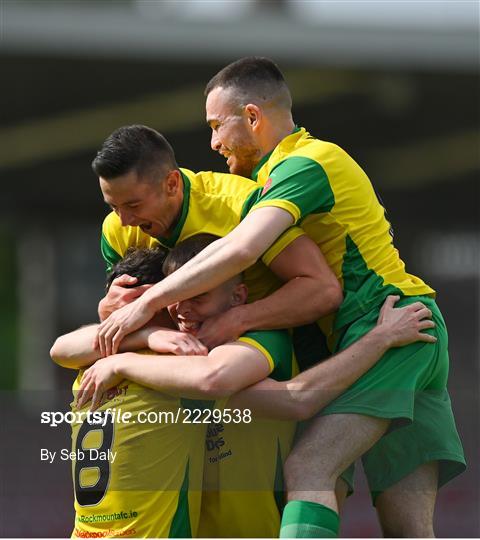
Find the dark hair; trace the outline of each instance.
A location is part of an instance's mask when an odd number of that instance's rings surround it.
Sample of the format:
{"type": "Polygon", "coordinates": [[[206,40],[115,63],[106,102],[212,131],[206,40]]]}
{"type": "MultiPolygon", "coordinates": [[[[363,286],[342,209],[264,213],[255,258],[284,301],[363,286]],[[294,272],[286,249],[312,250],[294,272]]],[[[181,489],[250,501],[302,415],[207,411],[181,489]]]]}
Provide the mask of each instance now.
{"type": "Polygon", "coordinates": [[[163,271],[166,276],[172,273],[198,254],[210,244],[219,238],[218,236],[206,233],[202,233],[193,236],[177,244],[167,255],[163,264],[163,271]]]}
{"type": "Polygon", "coordinates": [[[128,249],[124,257],[118,263],[114,265],[106,280],[106,291],[110,288],[113,280],[123,274],[127,274],[138,279],[134,286],[156,283],[162,280],[165,276],[162,268],[167,252],[164,248],[159,246],[152,248],[138,248],[132,247],[128,249]]]}
{"type": "Polygon", "coordinates": [[[291,107],[291,98],[289,90],[284,78],[278,66],[271,59],[253,56],[242,58],[226,66],[213,77],[207,84],[204,93],[206,97],[213,89],[219,87],[226,88],[233,88],[238,91],[246,98],[251,98],[255,97],[260,100],[268,101],[279,94],[283,95],[281,105],[291,107]]]}
{"type": "Polygon", "coordinates": [[[92,163],[92,168],[97,176],[110,180],[135,170],[140,180],[155,179],[178,167],[172,147],[162,135],[153,129],[142,125],[133,125],[122,127],[113,132],[104,142],[92,163]]]}

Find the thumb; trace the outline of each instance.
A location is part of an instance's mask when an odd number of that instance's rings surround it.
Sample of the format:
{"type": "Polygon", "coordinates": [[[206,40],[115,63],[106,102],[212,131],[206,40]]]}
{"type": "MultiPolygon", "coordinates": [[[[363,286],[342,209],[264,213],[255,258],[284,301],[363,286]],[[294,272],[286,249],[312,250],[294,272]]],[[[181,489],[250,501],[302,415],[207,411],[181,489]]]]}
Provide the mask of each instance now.
{"type": "Polygon", "coordinates": [[[127,275],[129,274],[124,274],[114,279],[116,280],[112,281],[112,285],[122,286],[126,286],[135,284],[137,282],[137,278],[132,276],[127,275]]]}
{"type": "Polygon", "coordinates": [[[395,304],[400,298],[400,296],[396,295],[388,295],[380,311],[379,322],[382,323],[386,312],[389,310],[393,309],[393,308],[395,304]]]}

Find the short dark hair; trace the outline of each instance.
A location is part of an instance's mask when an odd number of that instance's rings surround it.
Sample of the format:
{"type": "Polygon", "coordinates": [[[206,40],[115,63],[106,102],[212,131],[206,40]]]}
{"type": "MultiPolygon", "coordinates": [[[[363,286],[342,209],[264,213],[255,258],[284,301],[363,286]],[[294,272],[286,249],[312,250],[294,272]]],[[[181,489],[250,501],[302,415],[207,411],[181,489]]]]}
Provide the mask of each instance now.
{"type": "Polygon", "coordinates": [[[278,66],[269,58],[252,56],[240,59],[228,65],[221,70],[207,83],[204,93],[205,97],[214,89],[218,87],[227,89],[232,88],[236,90],[248,100],[253,100],[255,97],[260,100],[267,101],[280,94],[281,98],[280,104],[286,107],[291,107],[291,98],[289,90],[285,80],[278,66]]]}
{"type": "Polygon", "coordinates": [[[202,233],[193,236],[177,244],[167,255],[163,264],[163,271],[166,276],[172,273],[182,266],[213,242],[219,239],[218,236],[206,233],[202,233]]]}
{"type": "Polygon", "coordinates": [[[92,168],[97,176],[110,180],[133,171],[143,180],[150,179],[157,179],[158,175],[163,175],[174,169],[178,169],[173,149],[164,136],[155,130],[143,125],[122,126],[113,132],[104,142],[92,163],[92,168]]]}
{"type": "Polygon", "coordinates": [[[167,252],[164,248],[159,246],[152,248],[138,248],[132,247],[128,249],[124,257],[117,263],[113,267],[106,279],[106,290],[108,291],[114,279],[121,275],[126,274],[137,278],[137,282],[132,286],[135,287],[140,285],[156,283],[162,280],[165,276],[162,268],[167,252]]]}

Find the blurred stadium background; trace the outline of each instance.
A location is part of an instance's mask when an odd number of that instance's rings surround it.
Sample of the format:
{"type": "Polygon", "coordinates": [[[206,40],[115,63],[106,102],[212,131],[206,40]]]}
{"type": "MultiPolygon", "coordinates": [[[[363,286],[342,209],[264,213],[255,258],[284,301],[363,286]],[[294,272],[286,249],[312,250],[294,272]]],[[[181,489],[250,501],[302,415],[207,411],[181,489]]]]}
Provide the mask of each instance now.
{"type": "MultiPolygon", "coordinates": [[[[173,144],[180,164],[195,170],[225,170],[224,160],[209,150],[209,130],[204,122],[203,86],[227,62],[249,54],[269,56],[279,63],[293,92],[295,120],[317,136],[343,146],[365,168],[384,201],[396,233],[396,244],[411,273],[418,273],[438,290],[438,300],[449,326],[451,345],[450,390],[469,465],[468,471],[440,492],[435,520],[438,537],[479,537],[479,131],[479,5],[477,1],[305,1],[301,0],[183,1],[43,1],[1,0],[2,103],[0,161],[2,180],[0,203],[1,316],[0,333],[3,348],[1,373],[0,536],[70,536],[73,516],[69,464],[46,465],[40,462],[39,447],[59,449],[67,445],[68,429],[40,426],[39,411],[66,407],[72,375],[52,365],[47,353],[56,335],[96,319],[96,305],[103,288],[103,266],[99,252],[99,228],[106,211],[90,163],[103,139],[120,124],[143,123],[162,131],[173,144]]],[[[361,473],[357,492],[346,505],[343,536],[368,537],[380,534],[361,473]]]]}

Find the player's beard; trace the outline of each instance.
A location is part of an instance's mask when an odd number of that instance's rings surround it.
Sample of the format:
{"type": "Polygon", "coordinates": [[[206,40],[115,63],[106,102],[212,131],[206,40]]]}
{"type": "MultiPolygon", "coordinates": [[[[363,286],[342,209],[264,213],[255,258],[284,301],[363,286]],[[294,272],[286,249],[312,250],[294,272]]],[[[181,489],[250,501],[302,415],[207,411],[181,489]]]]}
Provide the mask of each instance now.
{"type": "Polygon", "coordinates": [[[261,151],[250,143],[246,144],[236,145],[230,150],[228,160],[227,158],[227,163],[230,173],[250,178],[253,170],[261,157],[261,151]]]}

